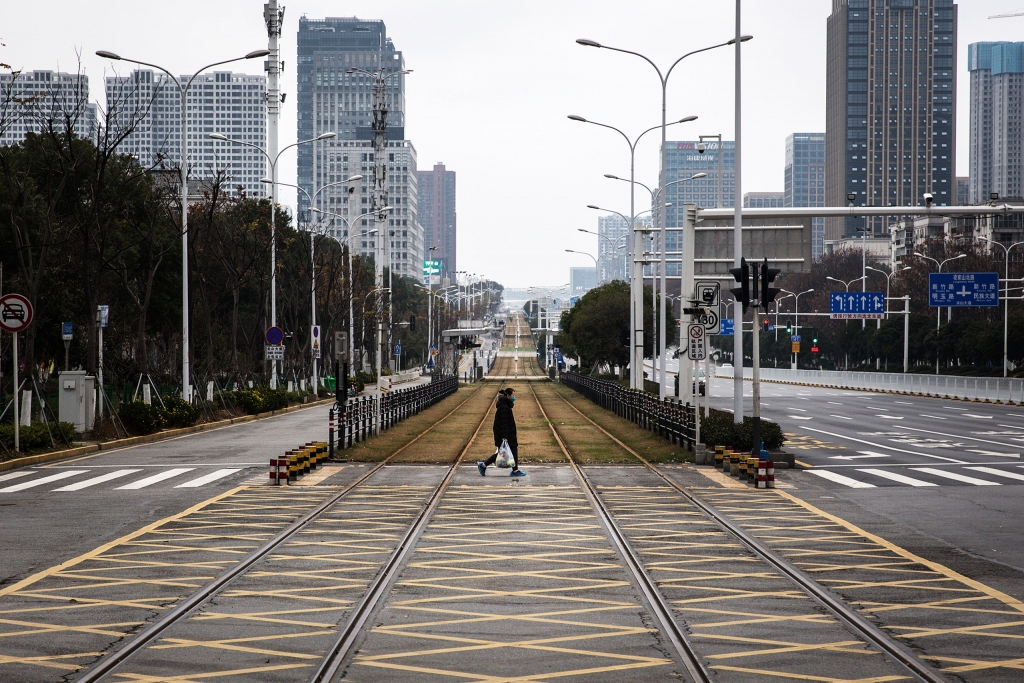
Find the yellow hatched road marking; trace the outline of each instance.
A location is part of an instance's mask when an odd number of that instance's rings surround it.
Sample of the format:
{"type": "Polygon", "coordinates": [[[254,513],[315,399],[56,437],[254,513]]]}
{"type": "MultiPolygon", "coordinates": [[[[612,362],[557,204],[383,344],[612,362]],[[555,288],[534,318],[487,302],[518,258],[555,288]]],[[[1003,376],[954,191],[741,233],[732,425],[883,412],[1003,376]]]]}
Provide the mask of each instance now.
{"type": "Polygon", "coordinates": [[[794,680],[813,681],[823,683],[886,683],[892,681],[909,680],[904,676],[887,676],[851,679],[843,678],[817,676],[784,672],[779,672],[763,669],[754,669],[723,665],[712,665],[711,668],[721,671],[727,671],[747,674],[751,676],[765,676],[790,679],[794,680]]]}
{"type": "Polygon", "coordinates": [[[949,667],[943,670],[945,671],[959,673],[971,671],[978,671],[997,668],[1024,669],[1024,658],[989,661],[947,657],[930,656],[929,659],[942,662],[958,663],[963,666],[949,667]]]}
{"type": "MultiPolygon", "coordinates": [[[[190,683],[217,678],[258,674],[313,666],[310,664],[282,664],[241,669],[191,674],[184,674],[176,676],[156,675],[157,676],[134,673],[120,673],[114,674],[122,679],[136,683],[190,683]]],[[[260,680],[257,676],[248,680],[256,681],[260,680]]]]}
{"type": "Polygon", "coordinates": [[[65,670],[75,670],[80,669],[83,665],[62,663],[54,660],[78,658],[93,658],[101,656],[104,653],[98,652],[84,652],[82,653],[76,653],[57,655],[51,655],[31,657],[17,657],[0,654],[0,665],[5,664],[31,664],[51,668],[55,668],[65,670]]]}

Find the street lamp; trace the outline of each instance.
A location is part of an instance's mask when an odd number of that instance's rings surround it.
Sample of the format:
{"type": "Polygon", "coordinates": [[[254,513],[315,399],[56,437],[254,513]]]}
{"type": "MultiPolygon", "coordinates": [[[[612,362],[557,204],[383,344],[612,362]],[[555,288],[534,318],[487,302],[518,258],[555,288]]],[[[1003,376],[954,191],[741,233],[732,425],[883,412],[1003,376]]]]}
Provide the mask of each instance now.
{"type": "Polygon", "coordinates": [[[846,281],[829,276],[826,276],[826,280],[837,282],[844,285],[845,290],[848,292],[849,290],[849,286],[855,282],[865,279],[867,275],[861,275],[863,276],[847,281],[846,281]]]}
{"type": "MultiPolygon", "coordinates": [[[[630,380],[632,389],[643,389],[643,310],[642,306],[643,282],[643,264],[638,261],[643,247],[641,238],[635,226],[636,217],[634,184],[635,178],[635,151],[639,142],[645,134],[660,127],[652,127],[640,133],[634,140],[617,127],[588,120],[578,115],[568,115],[569,120],[587,123],[612,130],[620,134],[630,148],[630,218],[626,219],[622,214],[615,213],[626,220],[633,239],[630,253],[631,263],[628,275],[631,289],[631,331],[630,380]]],[[[690,122],[696,120],[697,116],[688,116],[667,125],[690,122]]],[[[602,47],[592,41],[578,41],[580,44],[602,47]]],[[[664,112],[663,112],[662,132],[664,140],[664,112]]]]}
{"type": "MultiPolygon", "coordinates": [[[[605,235],[582,228],[577,228],[577,231],[597,236],[601,239],[611,243],[611,245],[616,245],[620,242],[629,237],[628,232],[614,240],[605,235]]],[[[612,258],[617,258],[617,256],[614,252],[620,249],[627,248],[629,245],[622,245],[620,246],[614,246],[614,248],[609,248],[612,258]]],[[[606,273],[602,273],[599,284],[604,282],[606,273]]],[[[628,269],[624,268],[624,276],[628,279],[628,269]]],[[[599,242],[599,256],[601,251],[599,242]]]]}
{"type": "MultiPolygon", "coordinates": [[[[937,264],[939,274],[944,266],[947,262],[967,257],[962,253],[954,257],[947,258],[941,262],[934,258],[918,252],[914,252],[914,255],[931,261],[937,264]]],[[[936,375],[939,375],[939,361],[938,334],[940,328],[941,318],[941,306],[937,307],[936,348],[936,375]]],[[[949,322],[951,319],[951,307],[948,307],[947,316],[949,322]]]]}
{"type": "Polygon", "coordinates": [[[888,303],[890,292],[891,278],[897,274],[897,273],[912,270],[911,266],[906,266],[897,271],[887,272],[873,267],[865,266],[866,270],[870,270],[881,274],[885,276],[887,281],[886,288],[886,319],[888,319],[888,303]]]}
{"type": "Polygon", "coordinates": [[[116,61],[124,61],[160,70],[165,73],[178,88],[180,93],[180,136],[179,141],[181,188],[182,264],[182,398],[186,401],[191,402],[192,391],[190,373],[189,289],[188,254],[188,190],[187,179],[188,175],[187,116],[187,94],[195,79],[204,71],[213,67],[238,61],[268,56],[271,51],[264,49],[250,52],[243,56],[213,63],[199,69],[184,83],[166,69],[158,65],[123,57],[113,52],[101,50],[94,53],[99,57],[116,61]]]}
{"type": "MultiPolygon", "coordinates": [[[[336,137],[336,132],[326,132],[314,138],[293,143],[284,147],[273,158],[262,148],[255,144],[245,141],[232,139],[222,134],[216,133],[208,134],[210,139],[232,144],[249,147],[257,150],[265,157],[270,165],[271,203],[270,209],[271,231],[271,326],[276,326],[276,212],[277,165],[281,155],[288,149],[303,144],[329,139],[336,137]]],[[[276,359],[270,363],[272,368],[271,388],[276,390],[278,373],[276,359]]]]}
{"type": "Polygon", "coordinates": [[[1004,248],[1004,277],[1006,281],[1006,288],[1004,292],[1004,337],[1003,374],[1004,378],[1008,376],[1008,312],[1009,290],[1009,278],[1008,265],[1009,252],[1014,248],[1023,244],[1024,242],[1018,242],[1013,244],[1008,247],[996,241],[983,237],[979,236],[979,238],[988,242],[992,245],[996,245],[1004,248]]]}
{"type": "MultiPolygon", "coordinates": [[[[578,39],[576,43],[590,47],[603,48],[639,57],[653,67],[660,81],[662,98],[661,115],[662,113],[661,134],[660,169],[659,179],[662,184],[666,183],[667,160],[666,139],[667,117],[667,83],[675,67],[687,57],[717,48],[736,44],[750,40],[753,36],[740,36],[726,42],[689,52],[676,59],[664,74],[651,59],[638,52],[603,45],[590,39],[578,39]]],[[[660,313],[659,347],[661,354],[661,378],[665,376],[666,359],[665,359],[667,294],[666,287],[667,254],[663,247],[661,261],[661,276],[662,306],[660,313]]],[[[662,191],[660,212],[661,224],[661,243],[665,246],[667,233],[665,224],[666,196],[662,191]]],[[[661,381],[659,391],[660,398],[664,399],[666,395],[666,383],[661,381]]]]}
{"type": "MultiPolygon", "coordinates": [[[[805,294],[812,293],[816,290],[812,288],[799,293],[795,293],[782,289],[779,291],[791,295],[795,298],[795,322],[794,329],[799,335],[799,297],[805,294]]],[[[793,358],[791,365],[791,370],[797,370],[798,358],[797,354],[792,354],[793,358]]],[[[756,333],[756,323],[755,325],[755,335],[756,333]]],[[[834,278],[825,278],[829,280],[834,278]]],[[[856,280],[850,281],[855,282],[856,280]]]]}
{"type": "MultiPolygon", "coordinates": [[[[315,260],[315,231],[310,227],[311,265],[311,333],[316,324],[316,283],[315,260]]],[[[276,184],[291,187],[300,191],[306,196],[310,206],[312,207],[318,194],[328,188],[340,185],[345,185],[362,179],[363,175],[354,175],[342,181],[333,182],[323,186],[310,195],[305,189],[293,184],[280,182],[276,184]]],[[[314,396],[318,396],[318,386],[319,382],[317,357],[314,355],[312,359],[313,390],[314,396]]],[[[274,181],[269,178],[262,178],[260,182],[273,185],[274,181]]]]}

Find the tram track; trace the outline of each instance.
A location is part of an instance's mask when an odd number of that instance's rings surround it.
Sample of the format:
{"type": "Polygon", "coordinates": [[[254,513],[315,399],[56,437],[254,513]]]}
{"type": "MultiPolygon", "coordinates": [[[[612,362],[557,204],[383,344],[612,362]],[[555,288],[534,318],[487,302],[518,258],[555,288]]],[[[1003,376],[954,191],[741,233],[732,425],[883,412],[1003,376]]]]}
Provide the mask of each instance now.
{"type": "MultiPolygon", "coordinates": [[[[202,607],[261,564],[320,519],[335,506],[349,498],[356,491],[365,488],[371,478],[387,466],[404,451],[456,414],[487,386],[482,384],[449,412],[337,492],[320,502],[265,543],[181,602],[161,617],[140,631],[121,647],[105,656],[76,679],[77,683],[94,683],[103,679],[128,662],[135,655],[156,644],[169,629],[185,622],[202,607]]],[[[488,402],[474,432],[468,439],[440,482],[428,496],[426,501],[353,610],[335,643],[321,663],[313,680],[328,680],[347,655],[363,624],[381,598],[387,594],[386,587],[400,567],[403,559],[432,512],[490,413],[491,402],[488,402]]]]}
{"type": "MultiPolygon", "coordinates": [[[[646,469],[744,546],[748,551],[783,575],[805,594],[824,607],[849,629],[871,646],[889,657],[916,680],[932,683],[946,683],[947,679],[918,659],[908,647],[872,624],[841,598],[811,578],[791,563],[773,552],[725,515],[678,484],[641,455],[587,416],[562,396],[556,393],[559,399],[574,412],[640,462],[646,469]]],[[[623,555],[655,610],[658,617],[695,681],[711,681],[700,656],[682,633],[661,591],[644,569],[644,564],[616,523],[613,512],[608,508],[600,493],[569,452],[553,421],[549,419],[533,386],[531,390],[555,437],[577,475],[583,483],[617,545],[623,548],[623,555]]]]}

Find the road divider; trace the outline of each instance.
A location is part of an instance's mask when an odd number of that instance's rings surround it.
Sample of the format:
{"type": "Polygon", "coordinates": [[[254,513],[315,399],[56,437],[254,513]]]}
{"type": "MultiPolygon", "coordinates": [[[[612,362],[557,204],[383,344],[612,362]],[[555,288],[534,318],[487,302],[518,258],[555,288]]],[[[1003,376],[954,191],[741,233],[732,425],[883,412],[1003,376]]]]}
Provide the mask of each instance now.
{"type": "Polygon", "coordinates": [[[327,461],[328,442],[310,442],[301,447],[286,452],[284,456],[270,459],[269,477],[271,485],[277,485],[297,483],[298,479],[304,475],[316,470],[327,461]]]}

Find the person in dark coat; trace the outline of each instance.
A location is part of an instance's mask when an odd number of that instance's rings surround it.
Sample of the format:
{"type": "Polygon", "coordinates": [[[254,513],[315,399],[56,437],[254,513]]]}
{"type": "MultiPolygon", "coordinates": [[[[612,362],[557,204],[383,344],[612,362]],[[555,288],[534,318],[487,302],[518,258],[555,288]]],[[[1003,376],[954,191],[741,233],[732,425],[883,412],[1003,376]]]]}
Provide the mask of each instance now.
{"type": "MultiPolygon", "coordinates": [[[[518,468],[518,447],[516,425],[513,410],[515,399],[514,389],[508,388],[498,394],[493,429],[495,447],[499,448],[503,440],[507,441],[513,455],[514,463],[510,476],[516,477],[525,476],[525,472],[518,468]]],[[[477,466],[481,475],[485,477],[487,467],[495,463],[498,454],[498,450],[485,461],[478,461],[477,466]]]]}

